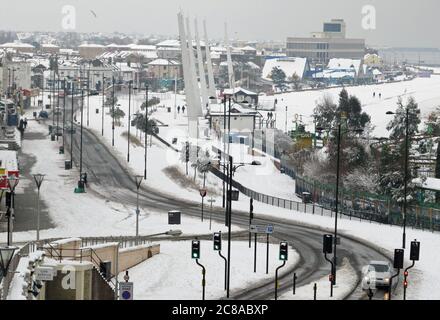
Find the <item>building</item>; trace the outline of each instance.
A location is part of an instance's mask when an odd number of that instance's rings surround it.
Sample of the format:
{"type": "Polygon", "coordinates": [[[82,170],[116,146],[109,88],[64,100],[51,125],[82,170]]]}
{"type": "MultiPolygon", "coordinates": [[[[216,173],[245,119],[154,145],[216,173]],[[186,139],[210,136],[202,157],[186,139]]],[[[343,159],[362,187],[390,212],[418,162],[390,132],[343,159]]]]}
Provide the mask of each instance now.
{"type": "Polygon", "coordinates": [[[286,79],[288,82],[290,77],[291,78],[296,74],[300,80],[301,80],[307,77],[310,71],[310,66],[307,58],[299,58],[289,57],[287,58],[283,58],[267,59],[264,65],[262,74],[262,78],[266,80],[273,81],[270,77],[271,71],[272,73],[273,68],[277,67],[284,71],[286,75],[286,79]]]}
{"type": "Polygon", "coordinates": [[[106,48],[106,47],[103,46],[98,44],[83,44],[78,47],[79,53],[82,58],[89,59],[93,59],[105,52],[106,48]]]}
{"type": "Polygon", "coordinates": [[[32,72],[31,63],[23,61],[6,61],[1,68],[3,69],[0,74],[2,77],[1,81],[2,86],[0,91],[7,92],[9,86],[11,88],[11,92],[15,89],[31,89],[31,84],[32,72]]]}
{"type": "Polygon", "coordinates": [[[331,58],[363,59],[365,54],[365,39],[346,39],[346,26],[344,21],[339,19],[334,19],[329,22],[325,22],[323,28],[323,32],[313,32],[310,38],[292,37],[288,37],[286,43],[286,52],[288,56],[297,57],[309,58],[312,63],[327,64],[331,58]]]}
{"type": "Polygon", "coordinates": [[[21,53],[33,53],[35,49],[35,48],[33,45],[25,43],[18,42],[15,42],[11,43],[5,43],[0,45],[0,49],[11,49],[21,53]]]}
{"type": "Polygon", "coordinates": [[[42,44],[41,46],[41,50],[43,53],[54,54],[58,54],[60,51],[60,47],[56,45],[52,44],[42,44]]]}
{"type": "Polygon", "coordinates": [[[235,102],[240,103],[244,103],[242,102],[247,101],[247,104],[257,105],[258,103],[258,93],[250,91],[240,87],[238,87],[233,90],[234,89],[226,89],[223,91],[223,95],[229,96],[233,96],[235,102]]]}
{"type": "Polygon", "coordinates": [[[150,78],[163,79],[167,79],[182,78],[182,67],[180,63],[176,61],[172,60],[162,59],[157,59],[148,63],[148,74],[150,78]]]}

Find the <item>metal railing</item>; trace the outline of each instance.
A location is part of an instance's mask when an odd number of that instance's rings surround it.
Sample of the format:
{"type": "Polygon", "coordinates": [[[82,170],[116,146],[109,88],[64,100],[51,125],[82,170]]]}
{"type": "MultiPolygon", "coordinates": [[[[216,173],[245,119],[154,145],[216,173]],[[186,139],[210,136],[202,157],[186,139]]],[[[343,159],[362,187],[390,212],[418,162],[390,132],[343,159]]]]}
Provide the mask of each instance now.
{"type": "Polygon", "coordinates": [[[0,279],[0,296],[1,300],[6,300],[9,293],[10,285],[15,275],[17,268],[22,257],[30,255],[29,254],[29,249],[30,251],[29,242],[22,247],[20,249],[14,256],[11,261],[9,266],[8,273],[0,279]]]}
{"type": "MultiPolygon", "coordinates": [[[[319,199],[320,203],[307,203],[290,200],[272,196],[257,192],[246,187],[232,179],[232,186],[238,190],[243,194],[255,200],[269,205],[286,209],[310,214],[314,214],[333,217],[335,213],[335,204],[333,198],[318,197],[310,190],[296,191],[300,194],[304,191],[306,191],[312,194],[312,199],[319,199]]],[[[339,217],[351,220],[356,219],[370,223],[375,222],[381,224],[386,224],[399,226],[403,225],[403,218],[401,214],[396,212],[396,208],[390,206],[387,208],[377,206],[355,209],[350,204],[351,199],[347,199],[341,198],[340,206],[338,211],[339,217]]],[[[434,215],[432,208],[427,208],[428,213],[424,212],[420,206],[414,211],[409,210],[407,217],[407,226],[423,230],[440,231],[440,211],[434,215]]],[[[223,180],[227,181],[226,175],[215,167],[211,167],[210,170],[214,175],[223,180]]]]}

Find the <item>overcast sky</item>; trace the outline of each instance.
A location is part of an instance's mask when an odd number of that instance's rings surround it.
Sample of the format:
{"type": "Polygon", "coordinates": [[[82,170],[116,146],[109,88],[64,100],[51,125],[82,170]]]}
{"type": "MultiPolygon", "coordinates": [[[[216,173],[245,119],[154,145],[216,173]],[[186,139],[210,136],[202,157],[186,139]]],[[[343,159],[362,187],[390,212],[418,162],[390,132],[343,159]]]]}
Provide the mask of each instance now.
{"type": "Polygon", "coordinates": [[[76,9],[76,32],[111,32],[115,31],[126,32],[137,32],[145,34],[155,34],[174,35],[178,34],[176,13],[181,9],[192,17],[207,18],[208,32],[211,38],[223,38],[224,22],[228,20],[229,37],[251,40],[284,40],[288,36],[308,36],[313,31],[321,31],[323,21],[333,18],[342,18],[346,20],[348,37],[365,38],[368,45],[381,45],[415,47],[440,47],[440,38],[438,34],[440,25],[438,16],[440,7],[440,0],[224,0],[52,0],[4,0],[0,6],[0,30],[41,31],[62,31],[62,6],[73,5],[76,9]],[[373,5],[376,10],[376,30],[366,30],[362,28],[362,8],[366,5],[373,5]]]}

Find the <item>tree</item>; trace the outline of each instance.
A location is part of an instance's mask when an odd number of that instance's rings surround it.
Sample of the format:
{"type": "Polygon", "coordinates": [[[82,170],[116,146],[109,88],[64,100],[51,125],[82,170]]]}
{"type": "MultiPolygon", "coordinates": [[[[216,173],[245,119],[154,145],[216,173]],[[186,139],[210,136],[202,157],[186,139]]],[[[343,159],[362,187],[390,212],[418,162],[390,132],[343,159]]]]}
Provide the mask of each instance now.
{"type": "Polygon", "coordinates": [[[419,117],[420,111],[418,105],[413,97],[410,97],[406,106],[403,103],[400,97],[397,104],[398,106],[393,119],[387,126],[387,130],[391,131],[390,138],[394,140],[400,139],[404,139],[406,134],[406,110],[407,108],[409,113],[408,122],[408,133],[409,137],[413,137],[418,131],[418,126],[421,121],[419,117]]]}
{"type": "Polygon", "coordinates": [[[295,90],[299,90],[301,87],[301,78],[297,75],[296,71],[288,80],[293,83],[295,90]]]}
{"type": "Polygon", "coordinates": [[[347,125],[351,128],[365,129],[366,124],[370,122],[370,116],[366,112],[362,112],[362,106],[360,100],[355,96],[349,96],[347,91],[344,89],[340,92],[339,99],[339,104],[336,111],[336,116],[338,120],[341,120],[344,115],[346,117],[347,125]]]}
{"type": "Polygon", "coordinates": [[[327,124],[332,124],[334,121],[336,116],[336,112],[337,106],[333,101],[331,95],[327,94],[325,94],[322,99],[321,101],[317,102],[316,106],[313,111],[313,116],[315,120],[317,127],[325,126],[327,124]]]}
{"type": "MultiPolygon", "coordinates": [[[[157,97],[152,97],[152,98],[148,100],[148,106],[149,108],[154,106],[160,103],[160,99],[157,97]]],[[[140,110],[144,110],[145,108],[145,102],[143,102],[140,108],[142,109],[140,110]]]]}
{"type": "MultiPolygon", "coordinates": [[[[439,137],[440,135],[440,106],[438,106],[435,111],[431,112],[428,117],[428,122],[426,123],[428,127],[427,133],[431,135],[439,137]]],[[[435,171],[435,178],[440,179],[440,140],[438,137],[437,140],[436,162],[435,171]]],[[[440,203],[440,192],[436,192],[435,195],[435,201],[436,203],[440,203]]]]}
{"type": "Polygon", "coordinates": [[[114,118],[115,121],[117,126],[121,126],[121,124],[120,120],[125,117],[125,112],[118,107],[117,107],[113,110],[111,110],[111,117],[114,118]]]}
{"type": "Polygon", "coordinates": [[[281,91],[285,89],[286,85],[286,75],[284,71],[280,68],[278,67],[274,67],[271,72],[269,76],[269,78],[271,78],[275,84],[275,86],[281,90],[281,91]]]}
{"type": "Polygon", "coordinates": [[[155,120],[153,119],[148,119],[147,124],[145,122],[145,115],[140,113],[134,115],[133,124],[134,122],[135,127],[143,132],[146,132],[146,126],[147,128],[147,134],[153,135],[152,134],[156,133],[157,129],[157,124],[155,120]]]}

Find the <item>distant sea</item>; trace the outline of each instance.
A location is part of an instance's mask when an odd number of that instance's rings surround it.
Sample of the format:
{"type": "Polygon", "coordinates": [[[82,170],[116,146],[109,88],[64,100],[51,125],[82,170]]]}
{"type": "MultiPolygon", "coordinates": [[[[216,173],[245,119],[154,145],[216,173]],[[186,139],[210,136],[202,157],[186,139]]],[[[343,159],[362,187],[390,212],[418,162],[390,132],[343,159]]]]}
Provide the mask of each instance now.
{"type": "Polygon", "coordinates": [[[399,63],[406,62],[410,64],[417,64],[431,66],[435,66],[440,67],[440,49],[434,48],[387,48],[385,49],[379,49],[379,55],[383,58],[385,62],[390,63],[399,63]]]}

